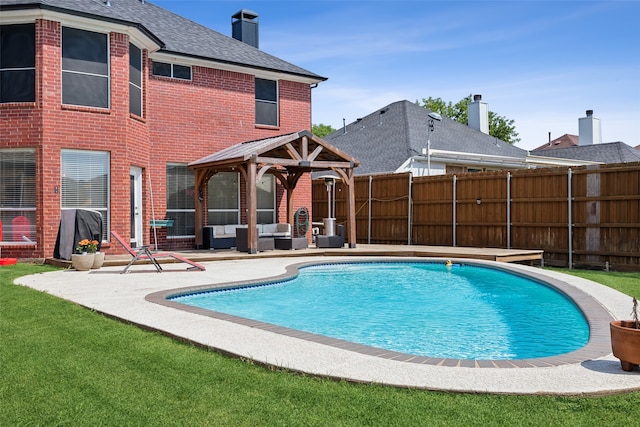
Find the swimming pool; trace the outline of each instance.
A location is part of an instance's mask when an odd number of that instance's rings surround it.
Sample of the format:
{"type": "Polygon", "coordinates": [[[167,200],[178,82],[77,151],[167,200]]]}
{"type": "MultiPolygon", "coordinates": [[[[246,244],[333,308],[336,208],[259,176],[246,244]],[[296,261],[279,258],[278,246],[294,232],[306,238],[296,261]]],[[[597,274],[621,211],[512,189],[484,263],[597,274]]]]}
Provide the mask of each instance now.
{"type": "Polygon", "coordinates": [[[545,357],[571,352],[584,346],[589,338],[589,327],[582,313],[571,300],[554,288],[533,280],[498,269],[464,264],[447,267],[441,262],[393,262],[334,263],[303,267],[297,276],[291,279],[231,289],[208,291],[170,297],[172,301],[320,335],[405,354],[437,358],[511,360],[545,357]]]}

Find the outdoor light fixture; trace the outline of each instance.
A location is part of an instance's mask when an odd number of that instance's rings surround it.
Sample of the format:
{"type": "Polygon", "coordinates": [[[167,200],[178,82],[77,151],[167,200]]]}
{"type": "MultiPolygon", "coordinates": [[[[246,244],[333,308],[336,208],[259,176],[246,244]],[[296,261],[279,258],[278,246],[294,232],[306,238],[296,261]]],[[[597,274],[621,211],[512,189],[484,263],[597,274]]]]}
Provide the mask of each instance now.
{"type": "Polygon", "coordinates": [[[432,111],[428,115],[429,118],[428,123],[428,133],[427,150],[428,172],[428,176],[430,176],[430,172],[431,166],[430,168],[431,158],[431,147],[430,136],[434,129],[434,121],[442,121],[442,116],[437,113],[432,111]]]}

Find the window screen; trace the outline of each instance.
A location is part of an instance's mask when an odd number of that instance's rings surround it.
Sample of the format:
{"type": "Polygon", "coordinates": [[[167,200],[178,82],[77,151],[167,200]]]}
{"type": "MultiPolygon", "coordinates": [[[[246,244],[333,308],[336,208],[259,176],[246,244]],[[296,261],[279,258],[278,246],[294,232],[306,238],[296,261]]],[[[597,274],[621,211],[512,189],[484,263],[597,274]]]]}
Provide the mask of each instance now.
{"type": "Polygon", "coordinates": [[[67,104],[105,108],[109,108],[109,67],[108,38],[106,34],[98,33],[65,27],[62,28],[62,103],[67,104]]]}
{"type": "Polygon", "coordinates": [[[35,24],[22,24],[20,25],[12,25],[0,26],[0,103],[15,102],[35,102],[35,24]]]}
{"type": "Polygon", "coordinates": [[[130,43],[129,48],[130,65],[129,70],[129,83],[130,113],[135,114],[142,117],[142,51],[134,45],[130,43]]]}
{"type": "Polygon", "coordinates": [[[210,178],[208,185],[208,225],[215,225],[238,224],[240,220],[239,195],[239,174],[236,172],[220,172],[210,178]]]}
{"type": "Polygon", "coordinates": [[[191,237],[195,235],[195,185],[194,172],[185,165],[177,164],[167,164],[166,169],[166,188],[167,210],[166,217],[174,220],[174,225],[169,229],[173,236],[182,236],[191,237]]]}
{"type": "Polygon", "coordinates": [[[36,220],[36,185],[35,181],[36,175],[35,150],[31,149],[5,149],[0,151],[0,221],[2,229],[2,242],[29,243],[36,243],[36,234],[35,230],[36,220]]]}
{"type": "Polygon", "coordinates": [[[187,66],[175,65],[174,63],[173,68],[173,77],[175,78],[182,79],[191,80],[191,67],[187,66]]]}
{"type": "Polygon", "coordinates": [[[109,173],[110,163],[109,153],[96,151],[72,150],[62,150],[62,163],[61,190],[62,208],[76,209],[80,208],[97,210],[102,214],[103,224],[103,233],[102,240],[106,240],[109,232],[108,224],[109,212],[109,187],[110,177],[109,173]]]}
{"type": "Polygon", "coordinates": [[[169,63],[158,62],[154,61],[153,63],[152,70],[153,74],[159,76],[170,77],[180,79],[191,80],[191,67],[189,66],[178,65],[169,63]]]}
{"type": "Polygon", "coordinates": [[[255,80],[256,124],[261,124],[277,126],[278,122],[277,81],[256,78],[255,80]]]}

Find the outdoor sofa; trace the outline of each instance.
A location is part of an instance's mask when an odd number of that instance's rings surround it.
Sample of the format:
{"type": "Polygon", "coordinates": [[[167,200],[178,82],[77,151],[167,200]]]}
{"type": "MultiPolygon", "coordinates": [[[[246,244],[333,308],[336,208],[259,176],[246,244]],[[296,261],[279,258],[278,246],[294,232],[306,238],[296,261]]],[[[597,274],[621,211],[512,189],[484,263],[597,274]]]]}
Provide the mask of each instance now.
{"type": "MultiPolygon", "coordinates": [[[[246,241],[246,234],[247,224],[232,224],[230,225],[210,225],[204,227],[203,236],[203,245],[205,249],[227,249],[238,246],[237,238],[239,229],[242,238],[246,241]]],[[[291,224],[285,223],[273,223],[269,224],[257,224],[258,238],[286,239],[290,239],[292,235],[292,231],[291,224]]]]}

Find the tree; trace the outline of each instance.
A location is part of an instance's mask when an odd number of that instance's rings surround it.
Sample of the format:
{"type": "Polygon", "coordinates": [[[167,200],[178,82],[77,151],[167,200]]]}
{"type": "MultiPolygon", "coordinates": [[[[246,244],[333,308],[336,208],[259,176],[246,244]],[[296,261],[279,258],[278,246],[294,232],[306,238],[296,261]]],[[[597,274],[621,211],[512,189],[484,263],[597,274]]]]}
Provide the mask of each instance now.
{"type": "Polygon", "coordinates": [[[328,125],[322,124],[313,124],[312,127],[312,133],[317,136],[321,138],[322,138],[332,133],[337,130],[328,125]]]}
{"type": "MultiPolygon", "coordinates": [[[[432,98],[422,99],[422,106],[465,125],[468,125],[468,105],[472,100],[471,94],[455,104],[451,102],[447,103],[440,98],[432,98]]],[[[492,111],[488,111],[489,127],[489,134],[492,136],[511,144],[518,143],[520,139],[514,125],[514,120],[499,115],[492,111]]],[[[415,102],[419,105],[419,102],[415,102]]]]}

